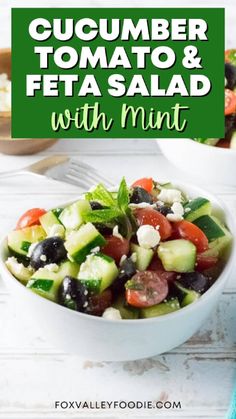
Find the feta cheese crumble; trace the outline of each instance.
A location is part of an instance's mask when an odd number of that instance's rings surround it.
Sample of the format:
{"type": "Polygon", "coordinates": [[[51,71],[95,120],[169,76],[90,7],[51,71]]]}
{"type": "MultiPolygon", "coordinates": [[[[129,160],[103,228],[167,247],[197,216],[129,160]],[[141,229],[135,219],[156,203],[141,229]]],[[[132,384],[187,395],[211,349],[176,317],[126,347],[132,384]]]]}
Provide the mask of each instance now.
{"type": "Polygon", "coordinates": [[[175,222],[181,221],[183,218],[184,213],[184,209],[181,203],[177,202],[175,202],[171,207],[172,213],[167,214],[166,218],[170,221],[175,222]]]}
{"type": "Polygon", "coordinates": [[[141,226],[140,226],[136,233],[137,235],[138,242],[140,246],[146,249],[149,249],[154,247],[158,245],[160,241],[160,236],[159,231],[152,226],[148,225],[143,225],[141,226]]]}
{"type": "Polygon", "coordinates": [[[34,243],[32,243],[29,248],[27,253],[27,257],[29,257],[30,258],[35,248],[38,244],[38,242],[34,243]]]}
{"type": "Polygon", "coordinates": [[[4,72],[4,74],[0,74],[0,112],[7,112],[11,111],[11,81],[7,79],[9,78],[7,76],[4,72]]]}
{"type": "Polygon", "coordinates": [[[145,208],[152,207],[155,205],[146,202],[143,202],[139,203],[131,203],[130,202],[129,207],[136,209],[134,208],[145,208]]]}
{"type": "Polygon", "coordinates": [[[40,258],[41,261],[46,262],[47,258],[46,255],[41,255],[40,258]]]}
{"type": "Polygon", "coordinates": [[[92,250],[91,248],[91,253],[98,253],[100,251],[100,247],[98,246],[94,247],[92,250]]]}
{"type": "Polygon", "coordinates": [[[127,258],[127,256],[126,255],[122,255],[121,259],[120,260],[119,265],[121,266],[123,263],[127,258]]]}
{"type": "Polygon", "coordinates": [[[51,272],[58,272],[59,268],[59,267],[56,263],[52,263],[47,265],[46,266],[45,264],[44,269],[46,269],[51,272]]]}
{"type": "Polygon", "coordinates": [[[117,237],[118,238],[123,240],[123,236],[119,233],[118,225],[116,225],[113,229],[113,236],[117,237]]]}
{"type": "Polygon", "coordinates": [[[112,307],[110,307],[106,309],[103,314],[102,317],[109,320],[121,320],[122,318],[120,314],[120,311],[119,310],[112,307]]]}
{"type": "Polygon", "coordinates": [[[176,189],[165,189],[163,188],[158,196],[158,200],[168,204],[172,204],[175,202],[181,202],[182,198],[181,191],[180,191],[176,189]]]}

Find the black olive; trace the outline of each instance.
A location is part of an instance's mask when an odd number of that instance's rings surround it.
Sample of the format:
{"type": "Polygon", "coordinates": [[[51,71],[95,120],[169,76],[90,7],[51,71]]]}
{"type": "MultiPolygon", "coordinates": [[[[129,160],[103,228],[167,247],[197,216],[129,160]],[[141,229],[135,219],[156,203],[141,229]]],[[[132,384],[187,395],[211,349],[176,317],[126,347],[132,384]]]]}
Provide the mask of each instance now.
{"type": "Polygon", "coordinates": [[[65,306],[70,309],[82,312],[85,311],[88,304],[88,291],[85,285],[83,284],[77,279],[70,276],[66,276],[62,282],[59,288],[58,297],[60,304],[65,306]]]}
{"type": "Polygon", "coordinates": [[[138,204],[143,202],[152,204],[151,203],[153,202],[153,198],[146,190],[138,186],[133,188],[132,194],[130,198],[130,203],[138,204]]]}
{"type": "Polygon", "coordinates": [[[169,214],[173,214],[173,212],[170,207],[169,207],[165,205],[161,205],[157,204],[155,208],[155,209],[163,215],[165,216],[169,214]]]}
{"type": "Polygon", "coordinates": [[[113,228],[108,226],[108,225],[100,223],[94,223],[94,225],[96,228],[100,233],[100,234],[105,235],[112,235],[113,231],[113,228]]]}
{"type": "Polygon", "coordinates": [[[90,201],[90,203],[92,210],[97,210],[104,209],[104,206],[98,202],[96,201],[90,201]]]}
{"type": "Polygon", "coordinates": [[[49,264],[54,263],[58,263],[67,258],[67,253],[64,245],[64,241],[59,237],[50,237],[38,243],[34,249],[30,257],[30,265],[36,270],[49,264]]]}
{"type": "Polygon", "coordinates": [[[225,76],[227,80],[227,85],[225,86],[231,90],[233,90],[236,85],[236,67],[233,65],[229,63],[225,63],[225,76]]]}
{"type": "Polygon", "coordinates": [[[191,272],[189,273],[183,273],[182,272],[181,277],[178,281],[183,287],[193,290],[199,293],[204,293],[209,287],[209,281],[207,277],[201,273],[199,272],[191,272]]]}
{"type": "Polygon", "coordinates": [[[124,291],[124,286],[126,282],[136,274],[136,267],[133,261],[129,258],[128,258],[124,260],[124,261],[121,265],[118,277],[115,280],[112,285],[112,289],[115,294],[119,294],[120,292],[124,291]]]}

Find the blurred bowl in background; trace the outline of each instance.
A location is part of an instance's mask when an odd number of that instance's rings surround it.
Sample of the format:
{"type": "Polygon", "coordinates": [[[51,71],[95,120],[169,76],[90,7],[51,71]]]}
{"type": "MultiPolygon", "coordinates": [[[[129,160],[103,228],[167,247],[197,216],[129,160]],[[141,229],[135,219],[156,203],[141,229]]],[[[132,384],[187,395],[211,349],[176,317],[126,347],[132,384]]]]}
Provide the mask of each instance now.
{"type": "Polygon", "coordinates": [[[217,184],[227,186],[236,186],[236,150],[232,149],[216,147],[196,142],[190,139],[175,138],[173,139],[158,139],[156,140],[164,156],[174,165],[179,169],[188,174],[188,179],[189,181],[189,176],[200,181],[204,182],[204,184],[217,184]]]}
{"type": "MultiPolygon", "coordinates": [[[[11,139],[11,112],[0,112],[0,153],[15,155],[25,155],[34,154],[50,147],[58,141],[57,139],[11,139]]],[[[6,73],[11,80],[11,49],[6,48],[4,49],[0,49],[0,74],[6,73]]]]}

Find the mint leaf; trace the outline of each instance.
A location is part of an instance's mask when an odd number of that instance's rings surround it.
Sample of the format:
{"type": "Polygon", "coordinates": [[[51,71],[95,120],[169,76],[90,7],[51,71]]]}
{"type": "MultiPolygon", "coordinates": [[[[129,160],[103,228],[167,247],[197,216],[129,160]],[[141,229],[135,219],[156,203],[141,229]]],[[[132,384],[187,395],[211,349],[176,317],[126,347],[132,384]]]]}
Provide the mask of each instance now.
{"type": "Polygon", "coordinates": [[[116,201],[112,195],[112,193],[107,190],[102,184],[98,184],[96,188],[92,191],[88,192],[85,194],[85,198],[90,201],[96,201],[107,207],[112,207],[116,206],[116,201]]]}
{"type": "Polygon", "coordinates": [[[98,210],[91,211],[84,216],[86,222],[99,223],[107,223],[117,218],[123,214],[121,212],[118,208],[114,207],[115,208],[110,208],[98,210]]]}
{"type": "Polygon", "coordinates": [[[125,213],[128,207],[129,203],[129,190],[126,183],[124,176],[120,184],[117,197],[117,203],[119,208],[125,213]]]}

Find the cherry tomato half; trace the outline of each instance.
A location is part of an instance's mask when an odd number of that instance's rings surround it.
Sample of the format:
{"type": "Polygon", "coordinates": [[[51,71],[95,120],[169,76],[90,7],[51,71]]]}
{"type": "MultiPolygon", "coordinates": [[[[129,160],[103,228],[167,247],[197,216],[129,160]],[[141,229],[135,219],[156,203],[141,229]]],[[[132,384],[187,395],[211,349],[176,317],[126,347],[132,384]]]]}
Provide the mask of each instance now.
{"type": "Polygon", "coordinates": [[[153,187],[153,179],[151,178],[142,178],[136,181],[132,184],[132,187],[136,187],[137,186],[141,187],[146,190],[146,191],[150,193],[152,191],[153,187]]]}
{"type": "Polygon", "coordinates": [[[213,256],[206,256],[202,254],[198,254],[197,257],[197,261],[196,270],[201,272],[205,270],[213,267],[217,264],[218,260],[218,258],[213,256]]]}
{"type": "Polygon", "coordinates": [[[142,271],[144,272],[139,272],[134,275],[131,280],[127,282],[126,287],[126,297],[127,303],[135,307],[141,308],[144,307],[149,307],[159,303],[165,299],[168,293],[168,285],[167,281],[160,276],[157,272],[153,271],[142,271]]]}
{"type": "Polygon", "coordinates": [[[173,237],[176,239],[180,238],[185,239],[190,241],[196,246],[197,250],[197,252],[201,253],[208,249],[208,240],[206,236],[201,229],[189,221],[184,220],[179,222],[174,223],[173,232],[173,237]]]}
{"type": "Polygon", "coordinates": [[[164,279],[168,282],[174,281],[176,279],[177,273],[175,272],[166,272],[160,260],[157,256],[154,256],[147,270],[150,271],[154,271],[158,273],[162,279],[164,279]]]}
{"type": "Polygon", "coordinates": [[[111,235],[105,237],[106,241],[106,245],[102,247],[101,251],[108,256],[112,257],[116,262],[117,264],[121,261],[120,260],[123,255],[128,255],[129,251],[129,242],[128,240],[124,238],[122,239],[118,237],[111,235]]]}
{"type": "Polygon", "coordinates": [[[40,224],[39,219],[40,217],[46,213],[46,210],[39,208],[32,208],[24,213],[19,219],[16,226],[16,229],[23,229],[23,228],[38,224],[40,224]]]}
{"type": "Polygon", "coordinates": [[[236,112],[236,96],[234,92],[228,89],[225,89],[225,115],[234,114],[232,113],[236,112]]]}
{"type": "Polygon", "coordinates": [[[135,210],[135,216],[138,222],[139,226],[144,225],[150,225],[154,227],[160,226],[159,227],[159,232],[162,240],[165,240],[171,236],[172,232],[172,227],[170,223],[163,214],[151,208],[144,208],[140,209],[135,210]]]}

